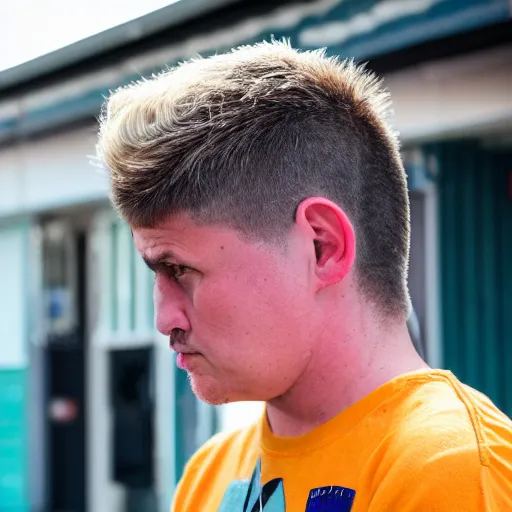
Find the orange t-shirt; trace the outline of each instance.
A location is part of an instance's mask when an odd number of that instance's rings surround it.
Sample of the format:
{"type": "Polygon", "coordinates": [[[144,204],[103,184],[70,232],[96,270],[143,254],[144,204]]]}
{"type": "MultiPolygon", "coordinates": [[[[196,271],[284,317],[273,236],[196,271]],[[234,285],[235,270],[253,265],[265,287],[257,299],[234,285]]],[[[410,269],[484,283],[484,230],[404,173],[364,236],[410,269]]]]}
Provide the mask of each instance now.
{"type": "Polygon", "coordinates": [[[512,512],[512,422],[482,394],[462,384],[448,371],[432,370],[415,372],[398,377],[380,387],[329,421],[303,436],[295,438],[279,438],[271,433],[265,417],[251,427],[228,434],[219,434],[206,443],[190,460],[175,495],[173,512],[424,512],[512,512]]]}

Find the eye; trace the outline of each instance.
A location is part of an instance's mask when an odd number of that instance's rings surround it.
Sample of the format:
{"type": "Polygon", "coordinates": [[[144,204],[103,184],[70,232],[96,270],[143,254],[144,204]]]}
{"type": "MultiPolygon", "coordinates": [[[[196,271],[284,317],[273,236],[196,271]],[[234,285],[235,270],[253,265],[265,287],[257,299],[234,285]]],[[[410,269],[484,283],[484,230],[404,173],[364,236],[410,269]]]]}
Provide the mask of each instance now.
{"type": "Polygon", "coordinates": [[[179,283],[181,278],[188,272],[191,270],[187,267],[183,265],[169,264],[165,264],[167,274],[173,279],[177,282],[179,283]]]}

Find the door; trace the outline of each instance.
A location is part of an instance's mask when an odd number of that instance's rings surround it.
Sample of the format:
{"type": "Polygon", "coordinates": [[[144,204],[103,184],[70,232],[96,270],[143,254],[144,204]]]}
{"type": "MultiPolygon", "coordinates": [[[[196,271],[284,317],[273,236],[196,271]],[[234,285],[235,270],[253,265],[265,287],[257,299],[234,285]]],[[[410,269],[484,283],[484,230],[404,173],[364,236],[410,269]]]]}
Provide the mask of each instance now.
{"type": "Polygon", "coordinates": [[[86,506],[85,458],[86,454],[85,366],[86,286],[86,232],[75,231],[64,224],[52,223],[43,228],[43,267],[44,313],[46,328],[46,355],[47,445],[47,485],[48,507],[50,511],[85,512],[86,506]]]}

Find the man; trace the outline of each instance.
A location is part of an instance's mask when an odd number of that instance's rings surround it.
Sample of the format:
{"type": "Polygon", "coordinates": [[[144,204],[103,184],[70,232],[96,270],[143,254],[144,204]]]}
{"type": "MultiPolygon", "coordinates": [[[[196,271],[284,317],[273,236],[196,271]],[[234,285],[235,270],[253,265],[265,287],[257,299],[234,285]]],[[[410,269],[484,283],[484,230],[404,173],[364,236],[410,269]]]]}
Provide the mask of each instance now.
{"type": "Polygon", "coordinates": [[[299,53],[284,43],[274,42],[239,48],[230,53],[188,62],[155,78],[123,88],[110,97],[102,114],[98,153],[110,172],[112,201],[121,217],[131,226],[135,246],[155,274],[154,295],[157,329],[166,335],[197,396],[212,405],[248,399],[266,401],[264,416],[249,428],[212,438],[189,462],[174,498],[173,511],[341,511],[364,512],[512,511],[512,424],[485,396],[461,384],[450,372],[430,369],[415,350],[407,330],[407,273],[410,223],[406,179],[400,158],[397,139],[385,120],[390,102],[378,79],[353,63],[326,58],[322,52],[299,53]]]}

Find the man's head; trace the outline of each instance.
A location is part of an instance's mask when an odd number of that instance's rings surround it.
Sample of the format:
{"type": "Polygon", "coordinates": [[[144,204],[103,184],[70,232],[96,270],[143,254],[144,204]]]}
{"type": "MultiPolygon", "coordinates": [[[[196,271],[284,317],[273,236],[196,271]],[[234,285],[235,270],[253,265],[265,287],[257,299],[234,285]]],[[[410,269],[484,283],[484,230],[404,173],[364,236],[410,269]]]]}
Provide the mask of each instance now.
{"type": "Polygon", "coordinates": [[[348,295],[378,311],[382,318],[405,319],[408,301],[406,282],[409,240],[409,211],[404,170],[400,160],[397,140],[384,120],[390,101],[376,78],[351,62],[326,58],[322,52],[297,52],[284,43],[274,42],[239,48],[231,53],[191,61],[148,81],[144,80],[114,93],[103,108],[98,153],[110,171],[112,200],[121,217],[132,227],[137,248],[156,270],[155,298],[158,328],[168,334],[182,352],[200,352],[208,362],[208,370],[201,359],[190,357],[192,383],[199,395],[211,402],[246,398],[265,400],[284,392],[303,371],[327,317],[344,306],[335,302],[348,295]],[[179,266],[168,270],[164,263],[179,263],[193,268],[179,276],[179,266]]]}

